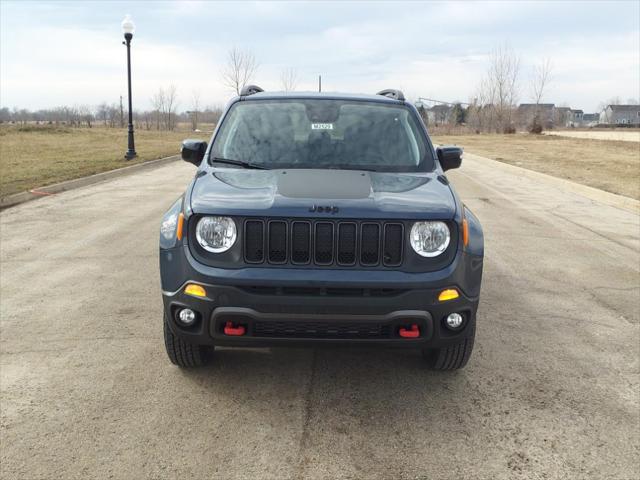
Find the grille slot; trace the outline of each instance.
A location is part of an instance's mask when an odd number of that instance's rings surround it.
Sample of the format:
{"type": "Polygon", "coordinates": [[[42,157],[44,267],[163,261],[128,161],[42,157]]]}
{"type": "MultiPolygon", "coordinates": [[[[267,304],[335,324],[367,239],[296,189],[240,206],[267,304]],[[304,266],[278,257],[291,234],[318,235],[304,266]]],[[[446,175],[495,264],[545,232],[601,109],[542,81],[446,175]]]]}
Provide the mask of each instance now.
{"type": "Polygon", "coordinates": [[[384,229],[383,263],[387,266],[399,266],[402,260],[402,252],[404,240],[403,228],[402,224],[386,224],[384,229]]]}
{"type": "Polygon", "coordinates": [[[278,322],[256,321],[254,324],[253,336],[260,337],[294,338],[351,339],[383,339],[391,337],[391,329],[390,325],[370,322],[278,322]]]}
{"type": "Polygon", "coordinates": [[[245,224],[245,250],[244,252],[246,261],[250,263],[261,263],[264,259],[264,225],[262,221],[256,220],[248,220],[245,224]]]}
{"type": "Polygon", "coordinates": [[[333,247],[334,243],[333,234],[333,224],[326,222],[318,222],[315,226],[315,263],[319,265],[328,265],[332,263],[333,259],[333,247]]]}
{"type": "Polygon", "coordinates": [[[304,265],[309,264],[321,266],[337,265],[343,267],[361,266],[366,267],[380,266],[391,267],[402,265],[404,258],[404,225],[399,222],[357,221],[295,220],[249,218],[244,221],[243,250],[246,263],[259,263],[304,265]]]}
{"type": "Polygon", "coordinates": [[[311,256],[311,224],[308,222],[299,222],[297,221],[292,223],[291,254],[291,259],[293,263],[300,264],[306,264],[310,262],[311,256]]]}
{"type": "Polygon", "coordinates": [[[354,265],[356,260],[356,245],[357,239],[356,237],[357,227],[355,223],[341,223],[338,227],[338,248],[337,259],[339,264],[344,265],[354,265]]]}
{"type": "Polygon", "coordinates": [[[378,264],[380,251],[380,227],[378,224],[368,223],[363,223],[361,229],[361,244],[360,261],[362,265],[372,266],[378,264]]]}
{"type": "Polygon", "coordinates": [[[287,224],[283,221],[272,221],[268,223],[269,233],[268,239],[269,243],[268,258],[270,263],[284,263],[287,258],[287,224]]]}

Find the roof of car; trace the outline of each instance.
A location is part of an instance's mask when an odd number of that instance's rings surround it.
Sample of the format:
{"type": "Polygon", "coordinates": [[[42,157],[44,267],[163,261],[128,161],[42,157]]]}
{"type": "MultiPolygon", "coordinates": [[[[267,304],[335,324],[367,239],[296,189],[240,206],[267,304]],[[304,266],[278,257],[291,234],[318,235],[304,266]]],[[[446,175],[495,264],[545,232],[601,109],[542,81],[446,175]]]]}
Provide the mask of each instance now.
{"type": "Polygon", "coordinates": [[[398,104],[406,103],[383,95],[362,94],[331,92],[260,92],[254,94],[241,97],[242,99],[247,101],[273,99],[325,99],[344,100],[371,101],[383,103],[398,104]]]}

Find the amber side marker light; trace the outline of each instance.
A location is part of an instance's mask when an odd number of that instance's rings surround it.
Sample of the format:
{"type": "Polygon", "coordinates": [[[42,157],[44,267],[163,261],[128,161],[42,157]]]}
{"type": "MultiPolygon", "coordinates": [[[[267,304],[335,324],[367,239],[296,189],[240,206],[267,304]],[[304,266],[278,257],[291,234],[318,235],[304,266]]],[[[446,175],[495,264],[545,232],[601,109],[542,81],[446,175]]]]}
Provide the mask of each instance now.
{"type": "Polygon", "coordinates": [[[196,297],[206,297],[206,293],[205,289],[201,286],[196,284],[189,284],[185,287],[184,292],[185,294],[190,295],[196,297]]]}
{"type": "Polygon", "coordinates": [[[445,289],[439,294],[438,299],[441,303],[442,302],[459,298],[459,292],[455,289],[445,289]]]}
{"type": "Polygon", "coordinates": [[[468,246],[469,237],[468,224],[466,218],[462,220],[462,230],[463,244],[465,247],[468,246]]]}
{"type": "Polygon", "coordinates": [[[176,232],[176,236],[178,240],[182,240],[183,234],[184,214],[180,213],[178,217],[177,227],[176,232]]]}

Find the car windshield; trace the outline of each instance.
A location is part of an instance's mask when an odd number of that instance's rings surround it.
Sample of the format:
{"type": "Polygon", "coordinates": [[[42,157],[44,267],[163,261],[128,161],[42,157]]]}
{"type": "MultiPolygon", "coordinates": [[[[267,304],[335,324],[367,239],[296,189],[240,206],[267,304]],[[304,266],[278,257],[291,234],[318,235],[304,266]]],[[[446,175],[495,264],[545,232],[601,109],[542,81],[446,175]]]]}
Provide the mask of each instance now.
{"type": "Polygon", "coordinates": [[[431,171],[434,166],[432,154],[415,114],[405,106],[378,102],[313,99],[256,100],[235,103],[225,117],[213,144],[209,160],[213,163],[217,158],[223,161],[243,162],[257,168],[282,168],[357,169],[391,172],[431,171]]]}

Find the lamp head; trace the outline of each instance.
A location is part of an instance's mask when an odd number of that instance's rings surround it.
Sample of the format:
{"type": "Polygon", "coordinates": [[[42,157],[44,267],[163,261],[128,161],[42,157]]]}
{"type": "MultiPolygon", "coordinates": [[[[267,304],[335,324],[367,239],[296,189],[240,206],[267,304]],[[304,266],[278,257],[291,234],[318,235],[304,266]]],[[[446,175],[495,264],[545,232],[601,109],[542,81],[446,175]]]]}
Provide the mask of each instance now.
{"type": "Polygon", "coordinates": [[[121,24],[123,33],[124,33],[125,37],[130,36],[132,36],[135,30],[135,25],[129,14],[127,14],[121,24]]]}

